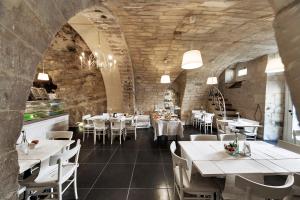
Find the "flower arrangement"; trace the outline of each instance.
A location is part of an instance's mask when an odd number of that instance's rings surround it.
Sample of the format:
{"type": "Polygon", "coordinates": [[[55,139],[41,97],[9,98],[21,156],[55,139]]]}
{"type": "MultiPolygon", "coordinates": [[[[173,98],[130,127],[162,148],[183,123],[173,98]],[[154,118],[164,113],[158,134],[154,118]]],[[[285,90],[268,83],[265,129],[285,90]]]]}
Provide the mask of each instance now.
{"type": "Polygon", "coordinates": [[[234,142],[229,142],[229,144],[224,144],[224,148],[227,153],[234,156],[235,154],[236,156],[239,152],[239,146],[237,140],[232,141],[234,142]]]}

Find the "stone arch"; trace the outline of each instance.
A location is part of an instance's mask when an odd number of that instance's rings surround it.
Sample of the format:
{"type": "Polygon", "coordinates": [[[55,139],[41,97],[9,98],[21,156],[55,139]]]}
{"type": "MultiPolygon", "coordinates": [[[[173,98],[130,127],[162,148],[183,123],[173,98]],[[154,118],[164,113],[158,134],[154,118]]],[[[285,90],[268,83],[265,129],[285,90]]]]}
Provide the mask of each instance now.
{"type": "Polygon", "coordinates": [[[79,0],[61,1],[53,0],[45,1],[41,4],[34,0],[25,1],[19,0],[10,1],[6,0],[0,2],[0,53],[2,60],[0,64],[0,109],[3,119],[0,123],[1,130],[0,135],[0,153],[1,163],[0,161],[1,176],[0,199],[17,199],[16,193],[18,186],[17,178],[18,172],[17,153],[15,147],[15,143],[20,133],[23,121],[23,115],[25,107],[25,103],[36,71],[36,67],[41,59],[43,54],[55,35],[68,20],[79,12],[93,6],[101,6],[103,1],[93,0],[79,0]]]}
{"type": "Polygon", "coordinates": [[[106,7],[97,5],[84,10],[78,13],[67,22],[79,33],[92,51],[100,48],[102,52],[106,55],[112,54],[116,58],[117,62],[116,66],[115,66],[110,69],[102,69],[101,71],[106,87],[107,100],[108,106],[108,111],[113,112],[133,112],[134,108],[134,100],[133,95],[134,83],[132,66],[127,45],[116,16],[106,7]]]}

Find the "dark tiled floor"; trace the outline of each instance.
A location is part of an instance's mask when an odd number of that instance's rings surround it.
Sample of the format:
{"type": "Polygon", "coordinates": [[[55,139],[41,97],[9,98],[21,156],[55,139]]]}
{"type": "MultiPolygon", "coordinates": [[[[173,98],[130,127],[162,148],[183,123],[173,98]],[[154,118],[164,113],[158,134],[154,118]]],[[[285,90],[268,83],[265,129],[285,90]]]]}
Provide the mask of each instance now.
{"type": "MultiPolygon", "coordinates": [[[[164,138],[160,138],[159,142],[153,142],[153,130],[151,129],[138,129],[138,135],[136,140],[129,138],[120,146],[117,140],[112,146],[110,143],[103,145],[101,141],[94,145],[92,135],[82,143],[82,147],[80,155],[80,164],[78,174],[78,192],[80,200],[170,200],[178,200],[177,195],[173,196],[173,173],[171,156],[169,150],[169,142],[164,138]]],[[[270,176],[265,178],[265,183],[273,185],[280,185],[285,181],[285,177],[276,177],[270,176]]],[[[198,134],[199,130],[189,127],[185,127],[184,136],[183,140],[189,140],[189,134],[198,134]]],[[[69,200],[74,199],[74,193],[71,188],[65,194],[63,200],[69,200]]]]}
{"type": "MultiPolygon", "coordinates": [[[[159,142],[153,142],[153,132],[151,128],[149,129],[138,129],[138,135],[136,140],[129,138],[120,146],[117,141],[112,145],[108,144],[103,145],[101,141],[94,145],[92,135],[82,143],[82,149],[80,155],[80,165],[78,175],[78,191],[80,200],[149,200],[173,200],[172,194],[173,190],[173,177],[171,156],[169,152],[169,142],[162,137],[159,142]]],[[[187,127],[185,130],[185,136],[184,140],[188,140],[189,134],[198,133],[199,131],[195,129],[187,127]]],[[[74,198],[73,190],[69,189],[64,195],[64,199],[70,200],[74,198]]]]}

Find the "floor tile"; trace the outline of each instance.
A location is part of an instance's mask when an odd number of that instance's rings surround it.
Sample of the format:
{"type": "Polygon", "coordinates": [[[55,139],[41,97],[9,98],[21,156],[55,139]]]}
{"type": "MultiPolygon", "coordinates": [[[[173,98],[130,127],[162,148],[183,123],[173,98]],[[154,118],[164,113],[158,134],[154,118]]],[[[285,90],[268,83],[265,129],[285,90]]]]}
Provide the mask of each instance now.
{"type": "Polygon", "coordinates": [[[79,157],[79,163],[83,162],[93,151],[93,149],[82,149],[81,147],[79,157]]]}
{"type": "Polygon", "coordinates": [[[138,152],[137,163],[161,163],[162,161],[162,159],[161,154],[159,149],[155,149],[153,150],[143,150],[138,152]]]}
{"type": "Polygon", "coordinates": [[[169,188],[172,188],[174,185],[174,176],[173,167],[172,163],[168,164],[164,164],[163,166],[164,168],[164,172],[166,177],[167,183],[169,188]]]}
{"type": "Polygon", "coordinates": [[[171,153],[169,149],[165,150],[161,150],[161,154],[163,162],[166,163],[172,163],[172,158],[171,153]]]}
{"type": "Polygon", "coordinates": [[[101,172],[105,164],[80,164],[79,168],[78,169],[78,187],[81,188],[90,188],[96,180],[96,179],[101,172]]]}
{"type": "MultiPolygon", "coordinates": [[[[74,194],[74,190],[70,187],[63,195],[63,200],[74,200],[75,198],[74,194]]],[[[80,189],[80,188],[77,190],[78,194],[78,200],[84,200],[90,190],[91,189],[80,189]]]]}
{"type": "Polygon", "coordinates": [[[131,178],[134,165],[132,164],[108,164],[101,174],[96,183],[93,188],[129,188],[131,178]]]}
{"type": "Polygon", "coordinates": [[[137,156],[138,151],[137,153],[137,151],[133,149],[134,150],[124,149],[118,149],[114,154],[110,162],[111,163],[135,163],[137,156]]]}
{"type": "Polygon", "coordinates": [[[160,164],[136,164],[134,171],[133,180],[132,178],[131,188],[167,188],[167,183],[166,179],[164,175],[163,166],[160,164]]]}
{"type": "Polygon", "coordinates": [[[88,200],[126,200],[128,191],[128,189],[92,189],[85,199],[88,200]]]}
{"type": "Polygon", "coordinates": [[[169,196],[170,200],[180,200],[177,192],[173,190],[175,189],[173,187],[172,189],[168,189],[169,196]]]}
{"type": "Polygon", "coordinates": [[[91,151],[89,155],[84,159],[81,161],[84,163],[104,163],[108,162],[108,161],[112,155],[112,153],[116,150],[104,149],[94,149],[96,150],[91,151]]]}
{"type": "Polygon", "coordinates": [[[168,189],[130,189],[129,194],[128,200],[169,200],[169,198],[168,189]]]}

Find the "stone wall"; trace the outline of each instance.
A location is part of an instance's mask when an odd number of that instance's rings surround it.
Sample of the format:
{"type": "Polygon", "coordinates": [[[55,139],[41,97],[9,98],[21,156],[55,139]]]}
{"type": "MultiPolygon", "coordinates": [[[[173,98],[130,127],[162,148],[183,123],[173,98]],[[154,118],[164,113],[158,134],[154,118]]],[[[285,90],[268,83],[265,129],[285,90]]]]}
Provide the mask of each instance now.
{"type": "Polygon", "coordinates": [[[51,77],[53,82],[58,87],[56,91],[57,98],[62,99],[65,105],[65,109],[70,115],[70,125],[72,126],[77,122],[81,121],[82,115],[89,114],[98,114],[107,111],[107,106],[105,90],[105,86],[102,78],[101,71],[95,68],[87,69],[89,68],[82,68],[80,63],[79,56],[83,50],[88,56],[91,52],[83,40],[78,34],[70,25],[66,24],[62,28],[57,34],[44,54],[43,58],[38,67],[38,72],[42,71],[42,63],[44,66],[46,74],[47,72],[51,77]]]}
{"type": "MultiPolygon", "coordinates": [[[[243,82],[240,88],[228,88],[229,84],[225,84],[225,72],[222,73],[219,78],[219,90],[223,93],[224,97],[228,99],[229,101],[238,112],[240,112],[241,117],[259,121],[263,126],[264,122],[265,108],[266,84],[267,76],[265,70],[267,63],[267,56],[264,56],[250,61],[237,64],[237,67],[242,66],[248,67],[247,68],[248,73],[246,78],[243,82]],[[259,110],[258,105],[260,108],[259,110]]],[[[263,130],[260,128],[258,132],[262,137],[263,130]]]]}
{"type": "Polygon", "coordinates": [[[286,1],[282,0],[270,0],[274,8],[277,13],[276,17],[274,21],[274,27],[276,39],[278,44],[279,50],[280,55],[285,66],[285,74],[287,83],[291,92],[292,101],[295,107],[297,116],[300,122],[300,76],[300,66],[299,68],[300,60],[300,50],[299,52],[300,39],[299,34],[300,36],[300,1],[294,0],[290,0],[286,1]]]}

